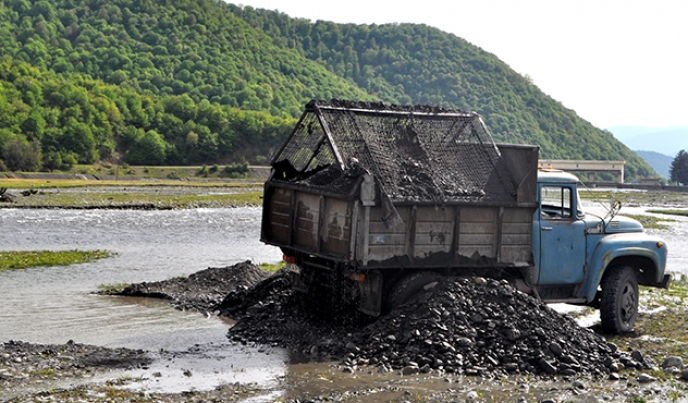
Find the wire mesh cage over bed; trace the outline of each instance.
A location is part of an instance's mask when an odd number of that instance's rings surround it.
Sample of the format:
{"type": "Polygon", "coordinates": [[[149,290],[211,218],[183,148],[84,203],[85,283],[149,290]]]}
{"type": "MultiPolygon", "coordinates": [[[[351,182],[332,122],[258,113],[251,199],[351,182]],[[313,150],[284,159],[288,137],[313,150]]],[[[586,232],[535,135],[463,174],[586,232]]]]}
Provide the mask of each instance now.
{"type": "Polygon", "coordinates": [[[501,153],[479,115],[473,112],[424,106],[401,106],[338,100],[325,101],[313,100],[306,105],[305,110],[290,136],[273,159],[273,180],[325,189],[330,193],[349,194],[354,191],[361,173],[368,172],[373,176],[381,194],[395,202],[438,202],[445,203],[469,201],[504,203],[515,202],[517,184],[503,161],[501,153]]]}

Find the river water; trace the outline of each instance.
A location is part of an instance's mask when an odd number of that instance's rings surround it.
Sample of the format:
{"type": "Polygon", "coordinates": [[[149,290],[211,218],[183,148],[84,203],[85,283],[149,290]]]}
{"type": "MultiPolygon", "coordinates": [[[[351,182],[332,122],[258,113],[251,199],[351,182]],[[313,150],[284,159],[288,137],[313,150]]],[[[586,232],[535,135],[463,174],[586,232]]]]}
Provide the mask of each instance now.
{"type": "Polygon", "coordinates": [[[0,341],[17,340],[39,343],[64,343],[68,341],[114,347],[140,348],[155,352],[164,351],[147,373],[160,372],[161,376],[145,388],[157,391],[177,392],[182,390],[211,388],[222,382],[268,382],[283,374],[288,358],[285,351],[233,346],[228,343],[226,332],[231,323],[215,317],[208,318],[195,312],[173,310],[168,302],[154,299],[94,295],[100,285],[164,280],[181,275],[188,275],[208,267],[222,267],[245,261],[278,263],[282,256],[278,248],[264,245],[259,240],[261,208],[226,208],[147,211],[131,210],[0,209],[0,250],[107,250],[115,255],[94,262],[61,267],[41,267],[0,273],[0,294],[3,298],[0,313],[0,341]],[[192,368],[196,377],[182,376],[184,370],[192,368]]]}
{"type": "MultiPolygon", "coordinates": [[[[0,293],[3,301],[0,313],[0,341],[17,340],[40,343],[64,343],[71,339],[76,342],[115,347],[140,348],[156,352],[159,359],[147,373],[133,374],[147,379],[140,386],[151,390],[171,392],[211,388],[223,382],[272,382],[285,372],[289,360],[288,353],[279,349],[230,345],[225,336],[230,323],[215,317],[207,318],[195,312],[173,310],[167,302],[143,298],[115,297],[94,295],[100,285],[162,280],[193,273],[208,267],[222,267],[246,260],[275,263],[282,259],[279,249],[262,244],[259,240],[261,208],[234,208],[230,209],[196,209],[151,211],[123,210],[0,209],[0,250],[108,250],[115,255],[89,263],[60,267],[36,268],[0,273],[0,293]],[[192,378],[180,375],[189,367],[198,375],[192,378]],[[162,375],[153,381],[148,379],[154,370],[162,375]]],[[[672,217],[671,230],[659,231],[669,246],[668,272],[688,274],[688,218],[672,217]]],[[[629,214],[643,214],[647,208],[635,207],[622,210],[629,214]]]]}

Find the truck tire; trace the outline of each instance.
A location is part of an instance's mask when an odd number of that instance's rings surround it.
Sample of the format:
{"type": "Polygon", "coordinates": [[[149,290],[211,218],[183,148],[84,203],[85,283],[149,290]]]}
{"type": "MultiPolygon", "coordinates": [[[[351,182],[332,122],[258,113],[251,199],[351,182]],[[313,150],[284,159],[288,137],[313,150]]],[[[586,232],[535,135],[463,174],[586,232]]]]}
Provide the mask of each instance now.
{"type": "Polygon", "coordinates": [[[638,308],[638,284],[635,271],[632,267],[626,266],[616,266],[609,269],[602,281],[601,290],[600,312],[602,328],[604,332],[617,334],[631,331],[637,318],[638,308]]]}
{"type": "Polygon", "coordinates": [[[430,288],[436,284],[443,276],[438,273],[430,271],[419,271],[410,274],[400,279],[391,289],[386,302],[386,311],[388,312],[397,307],[409,301],[414,296],[423,290],[430,288]]]}

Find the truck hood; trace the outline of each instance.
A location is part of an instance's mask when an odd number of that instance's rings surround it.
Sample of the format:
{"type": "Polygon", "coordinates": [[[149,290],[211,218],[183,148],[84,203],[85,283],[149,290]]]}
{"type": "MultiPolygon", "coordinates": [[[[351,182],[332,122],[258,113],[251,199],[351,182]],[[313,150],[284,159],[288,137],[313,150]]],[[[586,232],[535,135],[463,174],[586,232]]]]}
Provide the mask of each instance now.
{"type": "Polygon", "coordinates": [[[644,232],[643,226],[636,220],[628,217],[620,216],[616,216],[610,221],[606,221],[605,233],[611,234],[612,233],[619,233],[640,232],[644,232]]]}
{"type": "Polygon", "coordinates": [[[609,219],[603,220],[604,216],[593,213],[587,213],[584,220],[586,223],[587,232],[590,233],[606,234],[627,233],[639,233],[644,232],[643,226],[637,220],[627,217],[617,215],[610,220],[609,219]]]}

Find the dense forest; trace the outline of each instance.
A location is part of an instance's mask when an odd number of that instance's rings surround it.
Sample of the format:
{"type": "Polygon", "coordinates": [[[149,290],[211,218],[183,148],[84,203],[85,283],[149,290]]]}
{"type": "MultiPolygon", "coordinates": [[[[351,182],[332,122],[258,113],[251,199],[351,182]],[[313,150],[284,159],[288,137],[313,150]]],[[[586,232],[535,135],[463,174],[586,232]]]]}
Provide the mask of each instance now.
{"type": "Polygon", "coordinates": [[[402,104],[427,104],[478,111],[483,117],[497,142],[540,144],[543,159],[625,159],[628,179],[655,174],[647,164],[605,131],[598,129],[540,91],[529,79],[515,72],[495,56],[457,37],[428,26],[407,24],[373,25],[338,24],[294,18],[278,12],[242,7],[216,0],[38,0],[0,0],[0,168],[16,170],[59,169],[78,163],[90,163],[101,159],[148,165],[247,162],[263,164],[287,136],[309,98],[342,98],[402,104]]]}

